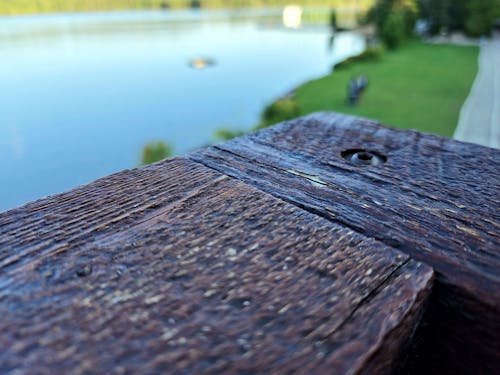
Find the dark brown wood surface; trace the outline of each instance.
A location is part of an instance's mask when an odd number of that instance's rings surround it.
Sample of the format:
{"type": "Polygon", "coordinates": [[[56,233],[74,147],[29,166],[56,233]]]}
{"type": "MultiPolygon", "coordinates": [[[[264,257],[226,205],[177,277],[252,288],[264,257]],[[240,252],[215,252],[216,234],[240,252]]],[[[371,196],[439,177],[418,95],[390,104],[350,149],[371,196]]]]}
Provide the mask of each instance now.
{"type": "Polygon", "coordinates": [[[0,373],[52,374],[57,373],[175,373],[184,374],[207,373],[294,373],[379,374],[388,373],[401,363],[401,353],[416,328],[432,283],[433,271],[402,252],[264,193],[249,185],[191,161],[173,159],[152,166],[116,174],[69,192],[35,202],[0,215],[0,373]]]}
{"type": "Polygon", "coordinates": [[[497,374],[500,366],[500,151],[430,135],[387,128],[373,121],[328,113],[320,113],[279,125],[269,129],[191,154],[191,159],[245,182],[310,212],[399,249],[434,268],[437,278],[429,310],[415,350],[414,359],[407,371],[414,373],[438,373],[497,374]],[[379,156],[381,161],[378,165],[364,165],[344,158],[346,151],[359,149],[370,151],[379,156]]]}

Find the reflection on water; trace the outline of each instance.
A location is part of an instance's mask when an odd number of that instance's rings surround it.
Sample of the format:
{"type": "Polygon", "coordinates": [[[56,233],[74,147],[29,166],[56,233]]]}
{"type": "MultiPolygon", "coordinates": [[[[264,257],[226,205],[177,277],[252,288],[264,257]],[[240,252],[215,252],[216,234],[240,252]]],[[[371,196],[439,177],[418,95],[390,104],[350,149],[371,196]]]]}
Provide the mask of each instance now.
{"type": "Polygon", "coordinates": [[[295,29],[300,27],[302,22],[302,7],[295,5],[289,5],[284,8],[283,13],[283,25],[286,27],[295,29]]]}
{"type": "Polygon", "coordinates": [[[210,58],[205,58],[199,57],[193,59],[189,61],[189,66],[190,66],[195,69],[202,69],[213,66],[216,64],[215,60],[210,58]]]}
{"type": "Polygon", "coordinates": [[[242,12],[200,11],[115,13],[13,17],[0,18],[0,211],[40,197],[62,191],[122,169],[136,166],[139,162],[141,147],[150,140],[167,139],[179,154],[208,143],[216,130],[222,127],[249,129],[258,123],[260,113],[265,104],[303,81],[327,73],[334,62],[361,51],[364,47],[363,39],[353,33],[337,34],[332,52],[327,49],[328,27],[319,27],[291,30],[281,27],[281,10],[242,12]],[[186,63],[200,56],[212,59],[218,63],[209,69],[194,70],[186,63]]]}

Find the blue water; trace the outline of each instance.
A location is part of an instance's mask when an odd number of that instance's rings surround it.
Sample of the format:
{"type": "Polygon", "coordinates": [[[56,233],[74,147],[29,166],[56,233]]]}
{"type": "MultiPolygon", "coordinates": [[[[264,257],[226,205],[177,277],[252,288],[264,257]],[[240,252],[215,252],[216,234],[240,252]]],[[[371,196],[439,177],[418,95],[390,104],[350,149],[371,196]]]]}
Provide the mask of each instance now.
{"type": "Polygon", "coordinates": [[[155,12],[137,12],[0,17],[0,212],[41,197],[66,190],[119,170],[138,166],[142,146],[149,141],[158,139],[169,140],[178,155],[213,141],[214,131],[219,128],[249,129],[258,122],[259,115],[264,105],[305,80],[327,73],[334,62],[361,51],[365,45],[361,37],[352,33],[337,35],[333,51],[327,49],[328,29],[320,27],[291,30],[283,28],[277,21],[276,12],[217,12],[203,11],[155,12]],[[217,60],[216,66],[196,71],[188,66],[188,60],[204,55],[217,60]]]}

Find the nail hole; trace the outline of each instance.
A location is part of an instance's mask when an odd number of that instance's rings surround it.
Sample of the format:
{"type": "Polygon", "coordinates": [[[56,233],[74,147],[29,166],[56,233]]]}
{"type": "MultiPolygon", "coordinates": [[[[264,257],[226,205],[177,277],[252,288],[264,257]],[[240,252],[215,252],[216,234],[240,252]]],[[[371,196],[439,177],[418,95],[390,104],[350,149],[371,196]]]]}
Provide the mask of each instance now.
{"type": "Polygon", "coordinates": [[[387,161],[387,157],[379,152],[366,150],[362,149],[349,149],[341,152],[341,156],[345,159],[355,164],[360,165],[379,165],[387,161]]]}
{"type": "Polygon", "coordinates": [[[91,274],[92,270],[92,266],[87,264],[88,265],[81,265],[77,267],[75,272],[78,277],[85,277],[91,274]]]}

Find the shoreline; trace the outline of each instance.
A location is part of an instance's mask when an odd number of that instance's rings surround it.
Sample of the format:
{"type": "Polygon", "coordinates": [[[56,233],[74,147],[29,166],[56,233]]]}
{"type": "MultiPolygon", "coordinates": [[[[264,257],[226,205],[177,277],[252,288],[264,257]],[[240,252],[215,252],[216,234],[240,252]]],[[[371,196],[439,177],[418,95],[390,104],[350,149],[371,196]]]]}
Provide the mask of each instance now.
{"type": "MultiPolygon", "coordinates": [[[[162,11],[166,12],[184,10],[204,11],[211,10],[225,10],[244,11],[270,9],[281,10],[290,3],[288,0],[260,1],[250,1],[244,6],[233,6],[230,1],[213,0],[201,1],[201,7],[190,6],[191,1],[175,0],[153,0],[145,5],[143,1],[130,2],[124,5],[121,1],[111,0],[103,1],[96,7],[94,1],[87,5],[85,1],[66,1],[60,2],[49,0],[43,1],[30,5],[22,2],[17,5],[16,0],[12,0],[7,4],[0,4],[0,17],[43,14],[89,13],[100,12],[129,11],[162,11]]],[[[367,11],[375,0],[363,0],[352,3],[357,5],[346,6],[345,1],[339,0],[318,0],[316,1],[306,1],[305,4],[301,4],[302,8],[311,10],[324,11],[328,12],[332,9],[337,9],[342,12],[354,13],[367,11]]]]}
{"type": "Polygon", "coordinates": [[[422,41],[415,41],[399,50],[392,52],[386,51],[379,60],[355,62],[344,68],[318,78],[307,81],[289,90],[267,105],[267,107],[275,106],[282,100],[294,101],[302,116],[315,111],[334,111],[362,117],[369,117],[401,129],[413,128],[419,131],[452,137],[458,122],[459,112],[468,95],[477,74],[476,60],[480,49],[475,45],[433,44],[422,41]],[[345,101],[347,84],[352,77],[360,74],[367,75],[370,82],[367,92],[358,106],[348,106],[345,101]],[[419,66],[419,61],[428,61],[432,56],[435,62],[444,59],[457,62],[467,71],[463,73],[459,70],[451,73],[444,63],[419,66]],[[405,94],[401,87],[407,86],[409,81],[414,89],[411,93],[412,101],[404,100],[405,94]],[[407,73],[418,71],[420,76],[428,76],[427,81],[422,81],[416,76],[407,73]],[[456,93],[453,97],[439,95],[443,90],[456,93]],[[466,79],[456,82],[457,73],[466,79]],[[401,104],[396,107],[388,104],[397,102],[401,104]],[[439,108],[449,108],[448,111],[438,111],[439,108]],[[396,73],[389,79],[391,71],[396,73]],[[403,64],[398,60],[405,58],[403,64]],[[428,98],[440,98],[439,101],[428,98]],[[434,82],[430,77],[440,81],[434,82]],[[421,108],[427,108],[424,112],[421,108]]]}

